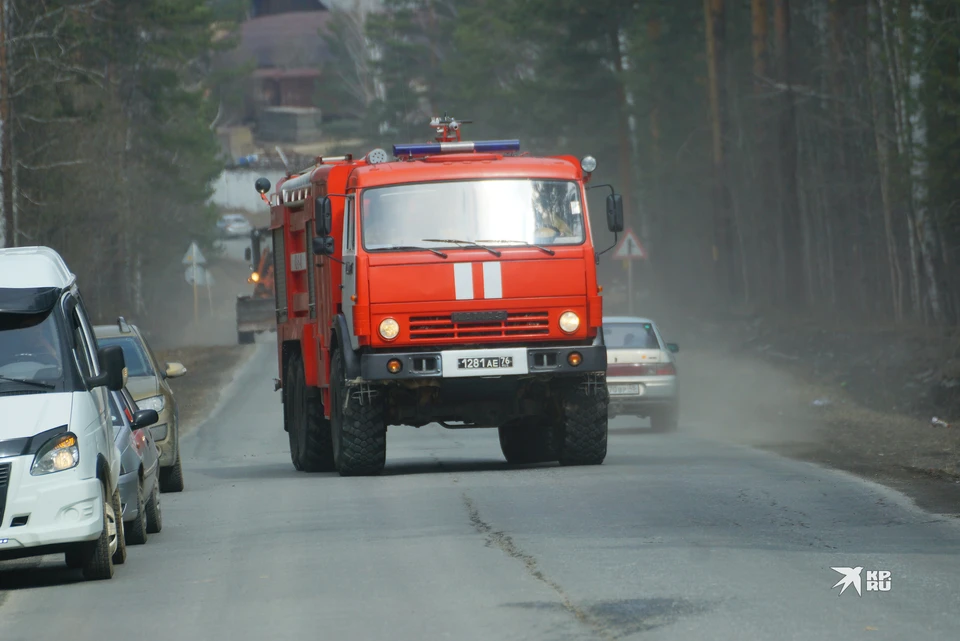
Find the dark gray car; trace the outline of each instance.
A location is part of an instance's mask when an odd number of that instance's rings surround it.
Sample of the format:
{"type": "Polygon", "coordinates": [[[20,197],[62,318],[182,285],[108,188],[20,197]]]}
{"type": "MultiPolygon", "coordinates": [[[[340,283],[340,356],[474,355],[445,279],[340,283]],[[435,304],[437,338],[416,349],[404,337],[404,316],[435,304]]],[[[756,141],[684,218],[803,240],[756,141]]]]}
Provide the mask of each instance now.
{"type": "Polygon", "coordinates": [[[111,414],[113,422],[115,442],[121,455],[121,467],[119,481],[122,517],[124,524],[125,539],[128,544],[142,544],[147,542],[148,534],[159,532],[163,526],[160,502],[159,473],[160,451],[148,427],[158,421],[156,410],[140,410],[125,386],[121,391],[110,393],[111,414]]]}

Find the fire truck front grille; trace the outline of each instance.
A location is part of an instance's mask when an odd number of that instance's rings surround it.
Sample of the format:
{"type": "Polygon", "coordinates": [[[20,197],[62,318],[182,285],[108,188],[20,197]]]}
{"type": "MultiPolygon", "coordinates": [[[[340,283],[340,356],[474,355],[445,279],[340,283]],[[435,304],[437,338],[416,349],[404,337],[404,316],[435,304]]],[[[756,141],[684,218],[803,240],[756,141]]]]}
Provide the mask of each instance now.
{"type": "Polygon", "coordinates": [[[454,314],[423,316],[414,316],[410,318],[410,338],[414,341],[427,341],[439,339],[504,338],[518,338],[549,335],[549,316],[547,311],[535,312],[505,313],[477,313],[474,318],[461,318],[467,314],[460,315],[454,314]]]}

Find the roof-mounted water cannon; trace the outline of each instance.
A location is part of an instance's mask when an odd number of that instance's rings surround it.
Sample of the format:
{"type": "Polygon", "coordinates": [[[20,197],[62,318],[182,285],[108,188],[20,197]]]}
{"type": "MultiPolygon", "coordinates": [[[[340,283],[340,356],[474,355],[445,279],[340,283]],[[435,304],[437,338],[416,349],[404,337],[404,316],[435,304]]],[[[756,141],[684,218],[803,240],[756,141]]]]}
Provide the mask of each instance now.
{"type": "Polygon", "coordinates": [[[423,143],[401,144],[393,146],[394,156],[398,158],[411,158],[419,156],[453,153],[492,153],[515,152],[520,150],[520,140],[461,141],[460,125],[473,121],[458,121],[445,115],[441,118],[435,116],[431,121],[431,126],[435,127],[438,135],[435,143],[423,143]]]}
{"type": "Polygon", "coordinates": [[[443,117],[433,117],[430,122],[430,126],[435,128],[437,136],[436,141],[441,143],[446,142],[461,142],[461,133],[460,128],[462,124],[472,124],[472,121],[464,120],[459,121],[451,117],[447,117],[446,112],[443,117]]]}

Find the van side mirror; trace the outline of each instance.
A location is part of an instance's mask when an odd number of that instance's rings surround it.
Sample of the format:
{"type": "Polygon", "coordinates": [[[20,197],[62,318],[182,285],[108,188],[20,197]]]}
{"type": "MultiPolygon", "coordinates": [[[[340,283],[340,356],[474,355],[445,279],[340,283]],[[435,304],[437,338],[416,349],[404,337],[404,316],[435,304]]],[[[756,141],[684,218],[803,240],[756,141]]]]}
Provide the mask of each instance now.
{"type": "Polygon", "coordinates": [[[159,416],[157,411],[152,409],[141,409],[136,412],[131,423],[131,430],[135,430],[147,427],[156,424],[159,420],[159,416]]]}
{"type": "Polygon", "coordinates": [[[105,386],[111,391],[121,391],[124,386],[124,379],[125,361],[122,348],[116,345],[103,347],[98,350],[98,358],[101,371],[100,375],[90,378],[88,382],[92,389],[105,386]]]}
{"type": "Polygon", "coordinates": [[[611,232],[618,233],[623,231],[624,227],[624,219],[622,199],[621,194],[610,194],[607,198],[606,205],[607,221],[608,227],[611,232]]]}
{"type": "Polygon", "coordinates": [[[332,256],[335,250],[335,244],[333,236],[323,235],[325,236],[317,236],[312,239],[312,245],[314,254],[317,255],[332,256]]]}
{"type": "Polygon", "coordinates": [[[329,196],[318,197],[315,201],[315,215],[317,223],[317,231],[320,236],[329,236],[332,231],[332,204],[329,196]]]}

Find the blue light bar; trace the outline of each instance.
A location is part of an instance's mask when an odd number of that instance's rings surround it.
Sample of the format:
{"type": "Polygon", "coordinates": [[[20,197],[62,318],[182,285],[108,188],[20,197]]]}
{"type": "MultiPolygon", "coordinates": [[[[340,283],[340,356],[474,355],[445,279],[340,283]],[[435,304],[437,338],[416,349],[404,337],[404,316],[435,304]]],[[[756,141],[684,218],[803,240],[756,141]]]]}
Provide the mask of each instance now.
{"type": "Polygon", "coordinates": [[[431,155],[447,153],[496,152],[519,151],[520,147],[520,140],[498,140],[494,141],[460,142],[409,144],[393,145],[394,157],[431,155]]]}

